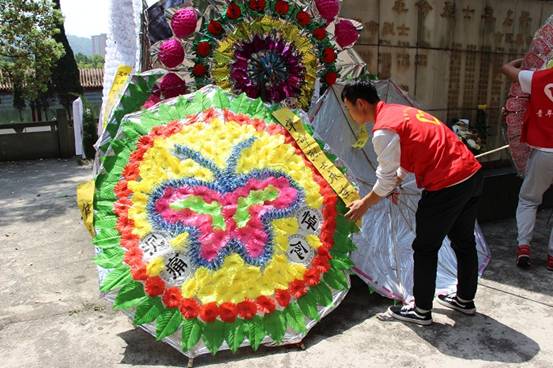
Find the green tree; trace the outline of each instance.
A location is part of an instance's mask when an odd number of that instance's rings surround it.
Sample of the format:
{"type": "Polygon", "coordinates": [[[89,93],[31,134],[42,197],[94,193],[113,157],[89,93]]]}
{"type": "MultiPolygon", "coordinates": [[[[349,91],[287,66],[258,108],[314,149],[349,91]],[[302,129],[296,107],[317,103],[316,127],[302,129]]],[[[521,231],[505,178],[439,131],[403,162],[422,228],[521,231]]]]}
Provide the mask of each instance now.
{"type": "Polygon", "coordinates": [[[75,59],[78,65],[79,69],[96,68],[103,68],[104,66],[105,60],[102,56],[98,55],[88,56],[81,53],[77,53],[75,57],[75,59]]]}
{"type": "MultiPolygon", "coordinates": [[[[52,36],[59,44],[63,45],[65,53],[58,61],[52,73],[52,83],[55,91],[61,104],[65,108],[68,113],[71,109],[71,104],[76,95],[82,94],[83,90],[80,81],[79,72],[75,58],[66,36],[62,17],[56,17],[56,25],[59,31],[52,36]]],[[[57,12],[61,12],[60,4],[60,0],[54,0],[54,8],[57,12]]]]}
{"type": "Polygon", "coordinates": [[[54,8],[53,3],[49,0],[0,0],[0,71],[9,78],[12,82],[17,84],[21,97],[29,101],[35,101],[43,93],[47,91],[53,68],[64,53],[63,45],[57,42],[54,37],[59,31],[58,27],[62,19],[60,11],[54,8]]]}

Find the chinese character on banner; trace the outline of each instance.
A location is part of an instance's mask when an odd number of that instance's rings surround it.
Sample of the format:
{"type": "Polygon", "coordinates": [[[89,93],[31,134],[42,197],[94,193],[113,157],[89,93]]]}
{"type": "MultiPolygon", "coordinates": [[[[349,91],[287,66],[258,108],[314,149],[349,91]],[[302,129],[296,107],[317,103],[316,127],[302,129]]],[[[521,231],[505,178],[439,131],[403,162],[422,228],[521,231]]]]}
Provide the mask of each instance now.
{"type": "Polygon", "coordinates": [[[553,115],[553,111],[550,109],[548,109],[546,114],[544,114],[548,117],[552,117],[553,115]]]}
{"type": "Polygon", "coordinates": [[[542,116],[543,118],[543,113],[542,109],[539,109],[536,114],[537,116],[541,118],[542,116]]]}
{"type": "Polygon", "coordinates": [[[304,264],[305,265],[309,265],[314,257],[314,249],[310,246],[305,237],[301,235],[297,234],[292,236],[288,240],[288,248],[287,252],[288,258],[291,262],[304,264]]]}
{"type": "Polygon", "coordinates": [[[190,263],[187,259],[182,258],[177,254],[169,259],[165,266],[165,270],[170,276],[173,280],[177,280],[185,277],[190,274],[190,263]]]}
{"type": "Polygon", "coordinates": [[[294,122],[290,119],[288,119],[285,124],[287,130],[297,132],[296,128],[295,127],[294,122]]]}
{"type": "Polygon", "coordinates": [[[321,212],[319,210],[307,207],[304,207],[297,212],[297,218],[300,228],[303,232],[310,233],[319,233],[323,220],[321,212]]]}
{"type": "Polygon", "coordinates": [[[140,243],[140,247],[144,253],[147,258],[151,258],[156,254],[161,252],[169,248],[168,240],[163,234],[155,233],[149,233],[146,237],[142,239],[140,243]]]}

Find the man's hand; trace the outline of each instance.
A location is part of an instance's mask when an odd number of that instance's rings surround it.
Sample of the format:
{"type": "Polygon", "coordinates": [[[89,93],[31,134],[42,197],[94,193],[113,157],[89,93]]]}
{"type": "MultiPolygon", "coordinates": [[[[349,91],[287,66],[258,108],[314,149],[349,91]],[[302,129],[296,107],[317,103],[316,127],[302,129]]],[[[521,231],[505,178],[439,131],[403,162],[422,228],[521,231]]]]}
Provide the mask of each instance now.
{"type": "Polygon", "coordinates": [[[374,193],[375,192],[370,192],[367,196],[363,198],[352,203],[349,207],[350,210],[346,213],[345,217],[350,220],[354,222],[358,222],[368,210],[370,208],[381,200],[381,197],[374,193]]]}
{"type": "Polygon", "coordinates": [[[396,186],[398,187],[402,184],[403,180],[404,179],[399,176],[396,176],[396,186]]]}
{"type": "Polygon", "coordinates": [[[362,218],[369,208],[368,201],[364,198],[353,202],[349,207],[349,211],[346,213],[345,217],[349,220],[355,222],[356,222],[362,218]]]}

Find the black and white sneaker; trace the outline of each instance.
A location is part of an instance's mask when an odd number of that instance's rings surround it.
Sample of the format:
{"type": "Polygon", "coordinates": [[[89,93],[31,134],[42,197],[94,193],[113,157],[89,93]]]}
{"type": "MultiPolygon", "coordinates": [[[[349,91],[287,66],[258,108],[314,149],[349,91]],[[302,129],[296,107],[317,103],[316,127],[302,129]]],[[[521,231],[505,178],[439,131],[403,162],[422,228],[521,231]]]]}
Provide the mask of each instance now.
{"type": "Polygon", "coordinates": [[[475,305],[473,301],[465,302],[460,301],[457,297],[455,292],[447,295],[438,295],[438,302],[443,305],[463,313],[467,315],[475,315],[476,311],[475,305]]]}
{"type": "Polygon", "coordinates": [[[416,310],[416,307],[410,306],[409,305],[403,306],[398,305],[389,307],[388,311],[390,315],[394,318],[398,320],[404,321],[426,326],[432,324],[432,317],[431,312],[421,313],[416,310]]]}

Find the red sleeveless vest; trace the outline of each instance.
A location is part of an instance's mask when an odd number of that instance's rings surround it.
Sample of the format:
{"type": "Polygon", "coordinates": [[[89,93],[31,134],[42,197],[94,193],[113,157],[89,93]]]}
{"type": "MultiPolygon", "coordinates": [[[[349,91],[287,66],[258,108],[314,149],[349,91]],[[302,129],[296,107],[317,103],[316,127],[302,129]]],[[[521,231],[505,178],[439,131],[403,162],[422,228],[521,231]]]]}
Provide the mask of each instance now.
{"type": "Polygon", "coordinates": [[[375,124],[373,130],[388,129],[396,132],[400,136],[401,158],[401,167],[415,174],[418,186],[429,191],[436,191],[451,186],[468,178],[481,168],[480,164],[469,150],[449,128],[435,117],[418,109],[402,105],[379,102],[376,107],[375,124]]]}
{"type": "Polygon", "coordinates": [[[535,147],[546,148],[553,148],[553,69],[547,69],[534,72],[532,78],[531,93],[522,131],[521,141],[535,147]]]}

